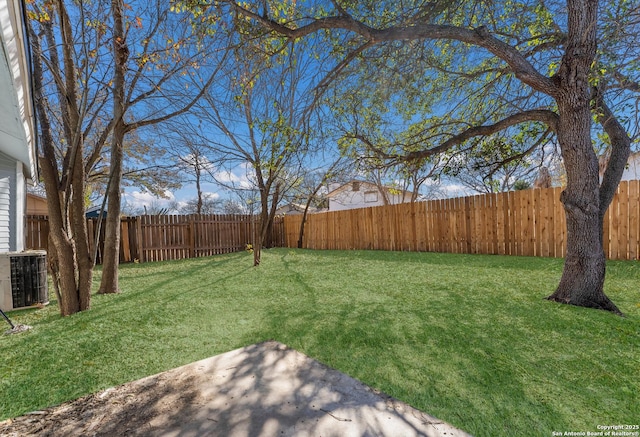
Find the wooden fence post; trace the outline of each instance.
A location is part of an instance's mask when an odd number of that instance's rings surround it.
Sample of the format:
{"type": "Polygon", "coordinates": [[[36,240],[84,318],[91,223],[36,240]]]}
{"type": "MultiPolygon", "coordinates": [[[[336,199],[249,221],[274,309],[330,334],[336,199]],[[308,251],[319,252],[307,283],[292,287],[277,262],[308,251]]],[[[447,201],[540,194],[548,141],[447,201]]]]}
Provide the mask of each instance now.
{"type": "Polygon", "coordinates": [[[144,253],[143,243],[142,224],[141,222],[143,217],[139,216],[135,218],[135,222],[137,238],[137,250],[139,258],[139,262],[142,263],[146,261],[144,253]]]}
{"type": "MultiPolygon", "coordinates": [[[[563,256],[566,250],[566,220],[563,207],[559,199],[561,188],[544,189],[471,196],[457,199],[428,201],[410,205],[381,206],[354,211],[338,211],[309,215],[305,227],[305,247],[311,249],[366,249],[446,251],[458,253],[495,253],[508,255],[563,256]]],[[[144,216],[128,218],[122,221],[122,245],[124,260],[144,262],[185,257],[205,256],[242,250],[247,242],[256,245],[260,225],[255,216],[191,216],[176,218],[144,216]]],[[[640,181],[621,182],[604,221],[604,249],[610,259],[638,259],[640,252],[640,181]]],[[[48,241],[48,222],[46,216],[27,216],[25,227],[25,243],[27,249],[46,249],[48,241]]],[[[287,216],[274,221],[273,242],[286,247],[296,247],[301,217],[287,216]]],[[[90,248],[95,251],[95,239],[98,232],[95,221],[88,218],[87,227],[90,248]]],[[[101,231],[98,243],[99,262],[104,237],[101,231]]]]}
{"type": "Polygon", "coordinates": [[[194,259],[195,255],[195,230],[196,226],[195,215],[191,214],[188,219],[187,225],[187,229],[189,241],[189,257],[194,259]]]}
{"type": "Polygon", "coordinates": [[[465,229],[466,251],[465,253],[469,254],[473,253],[472,231],[471,216],[471,203],[472,197],[466,197],[464,200],[464,211],[465,229]]]}

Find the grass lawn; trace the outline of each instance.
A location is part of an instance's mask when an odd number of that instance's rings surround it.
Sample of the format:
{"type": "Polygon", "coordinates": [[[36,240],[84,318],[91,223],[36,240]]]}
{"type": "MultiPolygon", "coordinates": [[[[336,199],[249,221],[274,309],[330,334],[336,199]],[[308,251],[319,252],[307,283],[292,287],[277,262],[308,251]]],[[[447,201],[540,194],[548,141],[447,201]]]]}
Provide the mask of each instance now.
{"type": "Polygon", "coordinates": [[[558,283],[563,260],[539,258],[366,251],[320,251],[277,249],[264,251],[261,267],[251,268],[252,256],[244,253],[172,262],[122,265],[120,276],[122,294],[92,297],[92,310],[62,319],[54,303],[43,309],[9,313],[13,321],[34,326],[28,333],[0,337],[0,420],[41,408],[257,342],[274,339],[477,436],[551,436],[553,431],[597,431],[597,425],[640,425],[640,265],[636,262],[609,262],[606,292],[626,315],[624,319],[605,312],[561,305],[542,300],[558,283]]]}

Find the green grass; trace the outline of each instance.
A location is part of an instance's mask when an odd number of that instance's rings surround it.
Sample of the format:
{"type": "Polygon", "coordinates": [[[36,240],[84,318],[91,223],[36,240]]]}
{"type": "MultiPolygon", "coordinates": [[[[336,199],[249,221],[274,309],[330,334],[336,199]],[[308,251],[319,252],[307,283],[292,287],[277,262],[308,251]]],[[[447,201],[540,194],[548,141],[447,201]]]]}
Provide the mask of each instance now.
{"type": "Polygon", "coordinates": [[[42,310],[11,312],[13,322],[33,325],[29,333],[0,337],[0,419],[15,416],[253,343],[273,338],[477,436],[550,436],[553,431],[596,431],[597,425],[640,424],[640,265],[636,262],[609,262],[606,292],[626,315],[624,319],[605,312],[555,304],[542,299],[558,284],[563,260],[537,258],[364,251],[311,251],[276,249],[263,252],[262,266],[251,268],[251,256],[245,253],[173,262],[123,265],[120,270],[122,295],[93,296],[92,310],[62,319],[53,304],[42,310]]]}

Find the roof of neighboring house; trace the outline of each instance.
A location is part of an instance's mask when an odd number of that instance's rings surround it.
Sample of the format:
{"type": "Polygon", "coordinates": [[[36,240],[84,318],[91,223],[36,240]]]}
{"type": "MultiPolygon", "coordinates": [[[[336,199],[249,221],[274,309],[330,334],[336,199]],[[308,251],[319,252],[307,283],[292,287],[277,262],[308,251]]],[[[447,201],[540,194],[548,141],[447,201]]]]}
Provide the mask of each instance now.
{"type": "MultiPolygon", "coordinates": [[[[324,197],[330,198],[334,196],[347,189],[351,190],[355,182],[361,185],[366,185],[366,189],[371,190],[375,190],[380,191],[380,187],[376,184],[368,181],[356,180],[351,180],[336,187],[332,189],[330,183],[330,191],[324,197]]],[[[412,196],[413,192],[393,187],[382,187],[386,190],[392,192],[397,192],[397,194],[401,194],[412,196]]]]}
{"type": "MultiPolygon", "coordinates": [[[[281,206],[276,210],[276,215],[289,214],[302,214],[306,206],[302,204],[292,203],[288,203],[281,206]]],[[[308,213],[314,213],[326,211],[326,209],[323,209],[309,206],[308,213]]]]}
{"type": "MultiPolygon", "coordinates": [[[[96,218],[100,216],[100,212],[102,208],[101,204],[96,206],[94,206],[87,209],[85,215],[88,218],[96,218]]],[[[107,213],[106,208],[103,212],[102,217],[106,217],[107,213]]]]}
{"type": "Polygon", "coordinates": [[[27,177],[34,179],[37,175],[35,143],[36,139],[35,128],[35,121],[32,100],[29,63],[27,55],[27,42],[23,19],[22,2],[18,0],[0,0],[0,36],[3,44],[0,50],[0,152],[5,154],[23,163],[27,177]]]}

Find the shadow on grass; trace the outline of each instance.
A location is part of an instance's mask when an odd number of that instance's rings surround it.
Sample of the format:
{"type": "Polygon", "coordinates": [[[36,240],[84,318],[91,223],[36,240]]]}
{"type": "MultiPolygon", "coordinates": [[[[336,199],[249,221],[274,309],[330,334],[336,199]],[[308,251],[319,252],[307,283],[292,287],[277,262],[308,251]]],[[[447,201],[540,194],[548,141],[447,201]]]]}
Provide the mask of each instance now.
{"type": "Polygon", "coordinates": [[[182,261],[163,263],[161,271],[142,274],[135,274],[136,271],[149,272],[145,265],[127,265],[120,273],[124,276],[132,275],[136,281],[142,281],[144,285],[133,290],[127,290],[114,295],[94,295],[94,298],[101,299],[99,310],[92,310],[82,314],[84,321],[88,322],[95,321],[107,315],[111,318],[117,318],[119,314],[126,316],[131,313],[131,309],[127,306],[129,302],[139,304],[141,296],[148,296],[149,307],[158,309],[180,299],[189,299],[202,292],[215,290],[217,284],[222,284],[234,278],[241,276],[252,268],[249,263],[245,268],[235,270],[228,274],[213,276],[206,274],[207,270],[214,269],[219,270],[225,266],[236,264],[241,255],[232,254],[219,258],[215,257],[201,260],[194,267],[191,263],[182,261]],[[206,281],[200,280],[202,275],[206,275],[206,281]],[[182,269],[181,266],[190,266],[182,269]]]}
{"type": "Polygon", "coordinates": [[[0,433],[49,436],[78,435],[110,436],[117,435],[145,436],[164,435],[184,436],[205,435],[269,436],[288,435],[340,435],[467,436],[432,417],[414,410],[385,395],[373,392],[358,382],[276,342],[266,342],[250,346],[82,398],[69,403],[15,419],[12,424],[0,426],[0,433]]]}
{"type": "MultiPolygon", "coordinates": [[[[467,264],[467,256],[370,252],[329,252],[276,250],[265,253],[263,265],[255,270],[239,258],[197,261],[193,264],[167,263],[157,266],[131,265],[121,271],[132,291],[113,296],[99,296],[95,310],[66,319],[64,323],[38,326],[20,342],[7,340],[6,344],[34,350],[0,364],[0,372],[11,390],[15,380],[29,381],[29,387],[19,389],[24,399],[55,384],[71,384],[77,376],[93,380],[78,388],[68,388],[59,400],[107,386],[160,371],[159,360],[165,369],[224,350],[273,338],[408,403],[478,435],[546,435],[553,429],[584,429],[585,411],[601,424],[637,416],[637,374],[638,318],[621,320],[587,310],[552,304],[531,294],[543,282],[538,271],[530,275],[501,274],[502,259],[496,270],[476,268],[489,266],[488,257],[467,264]],[[126,356],[126,365],[84,369],[82,360],[121,359],[126,356]],[[35,365],[52,369],[35,381],[27,379],[35,365]],[[225,336],[225,346],[213,352],[212,338],[225,336]],[[433,258],[439,259],[446,268],[428,270],[433,258]],[[179,322],[193,316],[194,322],[183,328],[179,322]],[[62,329],[79,333],[69,339],[62,329]],[[402,269],[401,260],[406,257],[410,268],[402,269]],[[166,360],[167,352],[180,357],[166,360]],[[600,411],[599,406],[607,404],[609,411],[600,411]],[[573,408],[582,415],[575,420],[573,408]],[[196,348],[201,355],[188,354],[196,348]],[[628,359],[616,358],[625,353],[628,359]]],[[[540,266],[553,267],[556,260],[538,260],[540,266]]],[[[520,258],[513,262],[525,269],[529,258],[520,258]]],[[[46,392],[42,399],[52,399],[46,392]]]]}
{"type": "Polygon", "coordinates": [[[260,332],[253,333],[246,339],[270,336],[286,343],[310,356],[410,405],[473,434],[502,436],[523,435],[541,435],[548,432],[552,423],[563,422],[563,418],[550,404],[538,403],[541,399],[531,399],[531,394],[526,392],[517,364],[505,351],[497,351],[494,346],[483,348],[483,335],[469,337],[465,332],[447,332],[434,325],[417,334],[411,328],[405,329],[395,318],[407,318],[408,314],[388,314],[383,307],[356,308],[346,303],[334,307],[331,311],[303,312],[288,315],[285,320],[276,308],[266,315],[268,325],[260,332]]]}
{"type": "MultiPolygon", "coordinates": [[[[217,284],[241,275],[251,268],[248,262],[246,268],[239,270],[232,274],[217,277],[206,282],[192,283],[185,287],[189,277],[197,276],[209,269],[233,264],[243,257],[243,253],[237,254],[227,254],[223,256],[184,260],[170,261],[159,263],[124,264],[120,266],[120,273],[121,283],[127,281],[130,276],[145,283],[141,287],[137,287],[133,290],[126,290],[120,293],[108,295],[102,295],[92,292],[92,300],[101,299],[100,308],[72,315],[66,319],[81,318],[87,322],[104,316],[105,310],[111,316],[123,311],[127,313],[126,304],[139,299],[141,295],[149,295],[149,302],[160,297],[156,291],[174,284],[178,285],[173,293],[162,292],[168,297],[162,299],[166,301],[202,290],[210,289],[217,284]]],[[[48,324],[62,318],[57,310],[57,301],[51,287],[49,287],[49,305],[44,309],[30,309],[15,311],[7,313],[10,317],[15,316],[19,318],[35,318],[38,324],[48,324]]],[[[101,266],[98,266],[94,274],[94,283],[96,290],[101,274],[101,266]]]]}
{"type": "Polygon", "coordinates": [[[550,258],[519,256],[462,254],[431,252],[411,252],[368,250],[354,250],[350,251],[338,250],[325,250],[297,249],[297,253],[301,255],[308,253],[320,259],[337,260],[343,259],[351,261],[357,260],[412,263],[431,265],[477,267],[484,267],[521,268],[531,270],[562,269],[563,258],[550,258]]]}
{"type": "MultiPolygon", "coordinates": [[[[579,406],[582,411],[597,408],[598,398],[589,395],[589,381],[580,381],[578,376],[591,373],[588,352],[574,349],[593,341],[589,333],[593,329],[602,331],[609,323],[617,326],[624,322],[577,308],[558,308],[540,299],[535,309],[528,300],[498,302],[497,292],[480,299],[459,293],[451,297],[448,307],[444,302],[430,300],[429,290],[415,291],[423,296],[413,300],[416,306],[409,306],[403,298],[388,294],[386,301],[374,299],[368,303],[348,289],[332,299],[312,281],[315,277],[306,273],[307,264],[289,260],[286,253],[280,258],[288,277],[296,283],[300,304],[284,314],[277,303],[266,309],[260,330],[245,335],[246,343],[261,338],[274,338],[426,412],[477,435],[545,435],[556,429],[585,428],[584,417],[576,418],[572,412],[573,406],[579,406]],[[568,391],[567,384],[557,383],[557,379],[574,373],[576,392],[568,391]],[[558,354],[567,355],[566,361],[558,361],[558,354]]],[[[602,387],[600,397],[606,399],[617,390],[614,377],[594,385],[602,387]]],[[[597,420],[615,420],[620,413],[601,411],[597,420]]],[[[350,258],[337,253],[318,253],[319,263],[326,258],[350,258]]],[[[364,253],[363,257],[380,260],[379,254],[364,253]]],[[[631,380],[627,364],[622,373],[631,380]]],[[[632,414],[633,409],[628,407],[624,415],[632,414]]],[[[605,346],[593,345],[594,352],[605,346]]]]}

